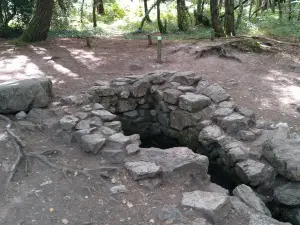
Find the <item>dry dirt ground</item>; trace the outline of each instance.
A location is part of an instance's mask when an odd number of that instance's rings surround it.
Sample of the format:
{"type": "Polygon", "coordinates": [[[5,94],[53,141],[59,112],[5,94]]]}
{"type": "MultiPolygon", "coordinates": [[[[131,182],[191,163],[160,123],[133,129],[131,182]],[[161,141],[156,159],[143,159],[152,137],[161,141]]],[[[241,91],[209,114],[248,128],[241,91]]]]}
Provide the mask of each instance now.
{"type": "Polygon", "coordinates": [[[165,41],[163,49],[164,64],[155,64],[156,54],[156,45],[147,48],[147,41],[140,40],[132,41],[117,37],[108,39],[93,39],[92,48],[85,48],[85,40],[79,39],[58,39],[27,46],[20,46],[15,48],[2,41],[0,43],[0,82],[14,78],[21,79],[38,75],[44,75],[50,77],[54,84],[55,96],[71,95],[88,89],[97,80],[106,80],[127,75],[135,75],[162,69],[183,71],[190,70],[203,74],[205,79],[213,82],[217,82],[225,87],[238,104],[249,108],[255,111],[258,118],[262,118],[268,121],[285,121],[297,131],[300,126],[299,114],[296,110],[296,106],[300,104],[300,66],[299,62],[300,46],[284,46],[286,51],[273,54],[259,53],[246,53],[238,52],[234,53],[242,62],[220,58],[216,55],[196,60],[194,55],[180,51],[174,54],[169,53],[183,44],[190,44],[195,48],[201,48],[211,45],[217,45],[218,42],[205,41],[175,42],[165,41]],[[54,57],[53,61],[48,59],[54,57]]]}
{"type": "MultiPolygon", "coordinates": [[[[0,41],[0,83],[12,79],[22,79],[42,75],[49,76],[53,80],[55,100],[62,96],[73,95],[87,90],[96,80],[106,80],[127,75],[141,74],[157,70],[175,70],[182,71],[191,70],[203,74],[205,79],[213,82],[217,82],[227,89],[239,106],[245,106],[255,111],[258,118],[273,122],[284,121],[296,130],[300,128],[300,116],[295,107],[300,104],[300,64],[295,60],[300,48],[296,46],[287,47],[288,52],[272,53],[251,53],[233,52],[242,62],[211,56],[195,60],[195,55],[181,51],[170,54],[171,51],[181,46],[191,45],[195,49],[217,44],[218,42],[203,41],[179,42],[165,42],[163,50],[164,63],[156,64],[156,46],[147,47],[147,41],[133,41],[123,40],[119,38],[95,39],[92,43],[93,48],[86,48],[84,40],[76,39],[58,39],[32,45],[14,47],[4,41],[0,41]]],[[[60,170],[51,169],[37,160],[31,160],[28,164],[28,174],[24,173],[25,164],[18,172],[6,190],[4,185],[10,169],[16,157],[13,146],[5,133],[5,122],[0,120],[0,164],[2,169],[0,179],[0,224],[7,225],[45,225],[68,224],[74,225],[163,224],[178,224],[182,222],[192,221],[197,215],[193,210],[180,208],[181,214],[173,211],[174,222],[163,222],[158,216],[165,204],[180,204],[181,192],[190,190],[178,183],[166,183],[154,191],[150,191],[141,187],[132,181],[128,174],[121,169],[113,170],[107,172],[98,168],[107,166],[100,157],[83,153],[75,146],[59,145],[52,142],[48,133],[37,130],[23,132],[16,127],[15,131],[28,145],[28,151],[40,152],[55,149],[59,150],[61,154],[54,154],[49,156],[52,162],[59,164],[67,164],[73,167],[87,167],[95,172],[96,177],[86,181],[84,176],[73,174],[68,174],[69,182],[60,170]],[[119,183],[124,184],[129,189],[128,193],[114,195],[110,194],[109,187],[119,183]]],[[[55,109],[54,117],[59,118],[65,112],[55,109]]]]}

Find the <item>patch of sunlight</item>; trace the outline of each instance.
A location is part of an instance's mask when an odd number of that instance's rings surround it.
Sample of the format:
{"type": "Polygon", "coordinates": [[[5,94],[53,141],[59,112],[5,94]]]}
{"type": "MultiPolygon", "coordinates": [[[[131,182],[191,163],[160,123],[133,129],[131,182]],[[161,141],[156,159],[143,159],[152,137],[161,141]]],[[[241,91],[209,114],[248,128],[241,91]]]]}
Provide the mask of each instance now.
{"type": "Polygon", "coordinates": [[[268,81],[275,81],[275,78],[274,77],[267,76],[267,77],[262,78],[268,81]]]}
{"type": "Polygon", "coordinates": [[[72,57],[90,69],[90,68],[94,68],[95,64],[95,62],[97,66],[106,64],[106,59],[105,57],[95,56],[95,52],[86,51],[78,49],[68,49],[66,48],[70,53],[72,57]]]}
{"type": "Polygon", "coordinates": [[[37,54],[41,55],[46,53],[47,51],[45,48],[33,46],[33,45],[28,46],[37,54]]]}
{"type": "Polygon", "coordinates": [[[300,87],[298,86],[293,85],[285,87],[277,88],[277,91],[280,91],[282,96],[281,98],[283,103],[289,104],[292,103],[300,103],[300,87]],[[289,100],[286,100],[287,99],[289,100]]]}
{"type": "Polygon", "coordinates": [[[53,64],[53,68],[56,69],[56,70],[64,75],[71,77],[78,77],[79,75],[75,73],[72,72],[72,71],[65,67],[61,65],[54,62],[50,62],[53,64]]]}

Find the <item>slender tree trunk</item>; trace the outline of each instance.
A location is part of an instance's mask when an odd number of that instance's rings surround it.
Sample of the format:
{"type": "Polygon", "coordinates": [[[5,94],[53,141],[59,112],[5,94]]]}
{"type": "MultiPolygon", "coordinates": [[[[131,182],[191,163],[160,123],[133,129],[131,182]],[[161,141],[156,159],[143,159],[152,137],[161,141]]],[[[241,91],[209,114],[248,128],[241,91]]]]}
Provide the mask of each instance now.
{"type": "Polygon", "coordinates": [[[97,8],[97,11],[98,15],[104,15],[105,13],[104,4],[104,0],[99,0],[97,8]]]}
{"type": "Polygon", "coordinates": [[[224,32],[221,25],[220,21],[219,14],[218,0],[210,0],[210,4],[211,18],[212,24],[214,31],[215,35],[213,36],[217,37],[221,37],[224,36],[224,32]]]}
{"type": "Polygon", "coordinates": [[[297,20],[300,21],[300,12],[299,10],[297,20]]]}
{"type": "Polygon", "coordinates": [[[250,21],[251,17],[252,10],[254,2],[254,0],[251,0],[250,2],[250,6],[248,18],[248,21],[250,21]]]}
{"type": "Polygon", "coordinates": [[[146,21],[150,23],[151,22],[152,22],[150,18],[149,14],[147,14],[148,10],[148,6],[147,1],[149,0],[144,0],[144,9],[146,20],[146,21]]]}
{"type": "Polygon", "coordinates": [[[288,2],[288,6],[289,10],[288,15],[288,20],[291,20],[292,18],[292,7],[291,0],[287,0],[288,2]]]}
{"type": "Polygon", "coordinates": [[[160,2],[158,2],[157,5],[157,20],[158,26],[160,33],[164,33],[164,29],[161,19],[160,15],[161,17],[160,12],[160,2]]]}
{"type": "Polygon", "coordinates": [[[2,6],[2,1],[4,0],[0,0],[0,28],[3,24],[3,20],[4,21],[3,17],[2,6]]]}
{"type": "Polygon", "coordinates": [[[138,29],[142,30],[142,28],[146,20],[146,17],[149,16],[150,13],[153,8],[158,4],[160,4],[161,0],[157,0],[150,8],[144,17],[141,22],[140,28],[138,29]]]}
{"type": "Polygon", "coordinates": [[[225,18],[224,23],[225,31],[226,35],[233,36],[235,36],[234,21],[234,0],[225,0],[225,18]]]}
{"type": "Polygon", "coordinates": [[[93,26],[94,28],[97,27],[97,23],[96,10],[96,0],[94,0],[93,3],[92,18],[93,16],[93,26]]]}
{"type": "Polygon", "coordinates": [[[21,41],[30,42],[42,41],[47,39],[48,32],[50,28],[51,21],[53,10],[54,5],[54,1],[52,0],[37,0],[34,13],[32,18],[29,23],[28,26],[23,33],[20,38],[21,41]]]}
{"type": "Polygon", "coordinates": [[[271,3],[272,14],[273,13],[275,13],[275,8],[276,0],[272,0],[271,3]]]}
{"type": "Polygon", "coordinates": [[[81,26],[83,26],[83,21],[84,7],[85,0],[82,0],[81,8],[80,17],[81,26]]]}
{"type": "Polygon", "coordinates": [[[280,0],[278,0],[277,4],[278,3],[279,16],[279,19],[282,20],[282,9],[280,0]]]}
{"type": "Polygon", "coordinates": [[[243,2],[242,1],[244,0],[239,0],[239,11],[238,16],[236,21],[235,30],[237,30],[241,22],[243,11],[243,2]]]}
{"type": "Polygon", "coordinates": [[[180,31],[186,31],[188,28],[186,14],[186,9],[185,0],[177,0],[177,17],[178,27],[180,31]]]}

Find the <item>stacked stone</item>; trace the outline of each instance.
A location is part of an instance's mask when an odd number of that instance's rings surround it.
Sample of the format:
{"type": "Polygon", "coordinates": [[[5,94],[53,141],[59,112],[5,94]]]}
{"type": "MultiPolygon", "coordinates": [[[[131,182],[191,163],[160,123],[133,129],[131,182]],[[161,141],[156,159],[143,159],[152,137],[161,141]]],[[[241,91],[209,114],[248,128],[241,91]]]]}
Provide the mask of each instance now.
{"type": "MultiPolygon", "coordinates": [[[[298,187],[300,178],[299,173],[299,157],[295,157],[299,152],[300,146],[299,142],[290,141],[283,135],[283,140],[279,138],[281,134],[275,135],[275,140],[267,142],[262,149],[261,144],[257,146],[252,144],[264,138],[267,132],[260,123],[255,120],[254,112],[248,109],[237,107],[229,95],[220,85],[207,82],[202,80],[202,76],[193,72],[167,72],[151,73],[141,76],[118,78],[110,82],[99,82],[89,90],[90,100],[102,104],[105,109],[117,115],[123,126],[124,131],[149,136],[161,134],[177,139],[182,145],[187,146],[198,152],[203,153],[216,162],[244,183],[249,185],[259,192],[269,191],[273,192],[277,188],[284,188],[287,193],[284,198],[288,198],[290,190],[294,190],[298,187]],[[291,181],[275,182],[279,174],[291,181]]],[[[264,200],[275,198],[274,202],[292,208],[294,215],[287,209],[285,215],[289,220],[298,221],[294,224],[300,224],[299,209],[300,204],[289,201],[284,202],[272,194],[264,200]]]]}
{"type": "Polygon", "coordinates": [[[162,133],[167,136],[178,139],[181,145],[185,145],[194,149],[200,148],[200,142],[205,148],[205,153],[227,169],[235,174],[247,184],[258,186],[273,185],[275,177],[275,171],[266,163],[249,159],[249,148],[244,145],[243,141],[253,141],[260,135],[261,131],[255,127],[255,116],[252,110],[244,108],[238,108],[229,95],[219,84],[211,84],[202,80],[202,76],[193,72],[155,72],[143,76],[133,77],[118,78],[109,83],[100,83],[89,90],[91,100],[101,103],[107,110],[116,113],[122,122],[124,130],[133,133],[150,136],[162,133]]]}

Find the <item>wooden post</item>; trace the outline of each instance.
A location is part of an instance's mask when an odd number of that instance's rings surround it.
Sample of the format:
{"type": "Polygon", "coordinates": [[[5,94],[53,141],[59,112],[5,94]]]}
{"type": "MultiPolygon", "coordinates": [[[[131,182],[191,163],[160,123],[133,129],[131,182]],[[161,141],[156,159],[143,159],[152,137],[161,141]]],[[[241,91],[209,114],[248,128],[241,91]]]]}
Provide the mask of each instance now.
{"type": "Polygon", "coordinates": [[[157,39],[157,61],[158,63],[162,63],[162,36],[158,36],[157,39]]]}
{"type": "Polygon", "coordinates": [[[152,46],[153,42],[152,44],[152,38],[150,34],[147,35],[148,41],[148,47],[152,46]]]}

